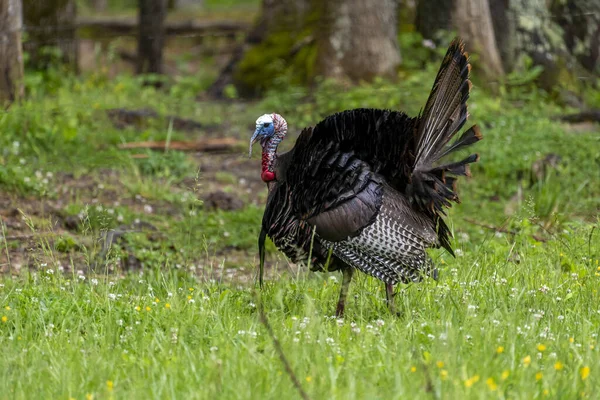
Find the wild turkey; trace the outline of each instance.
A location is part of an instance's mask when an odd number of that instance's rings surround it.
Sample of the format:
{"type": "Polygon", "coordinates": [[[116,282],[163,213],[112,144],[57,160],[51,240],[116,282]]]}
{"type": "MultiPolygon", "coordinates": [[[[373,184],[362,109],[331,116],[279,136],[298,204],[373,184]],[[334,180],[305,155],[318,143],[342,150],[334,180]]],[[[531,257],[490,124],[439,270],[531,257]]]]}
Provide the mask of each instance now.
{"type": "Polygon", "coordinates": [[[401,112],[375,109],[357,109],[337,113],[326,118],[314,127],[304,129],[289,152],[277,154],[277,146],[287,133],[287,122],[279,114],[264,114],[256,122],[256,129],[250,141],[250,157],[254,142],[260,141],[262,148],[262,180],[267,183],[269,192],[259,239],[261,287],[263,282],[264,246],[266,234],[292,262],[309,261],[313,270],[343,270],[343,279],[336,315],[343,315],[346,295],[355,268],[384,281],[389,305],[393,312],[393,285],[400,282],[418,282],[427,274],[437,280],[437,271],[424,249],[442,246],[453,255],[450,241],[451,233],[443,218],[444,208],[459,200],[456,191],[456,176],[469,176],[468,164],[478,161],[478,154],[473,154],[458,162],[437,163],[445,156],[478,141],[483,137],[474,125],[450,145],[449,140],[462,128],[468,117],[466,102],[471,88],[469,79],[470,67],[462,41],[456,38],[451,44],[443,61],[422,115],[412,118],[401,112]]]}

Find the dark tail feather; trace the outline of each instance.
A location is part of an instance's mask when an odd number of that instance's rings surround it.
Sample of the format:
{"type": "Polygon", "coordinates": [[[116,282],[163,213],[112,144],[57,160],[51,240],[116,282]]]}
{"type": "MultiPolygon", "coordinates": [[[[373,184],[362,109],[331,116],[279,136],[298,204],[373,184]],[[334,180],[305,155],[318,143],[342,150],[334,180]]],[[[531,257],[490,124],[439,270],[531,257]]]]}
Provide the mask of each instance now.
{"type": "Polygon", "coordinates": [[[453,144],[447,145],[463,126],[468,118],[467,101],[471,87],[469,79],[470,67],[463,42],[456,37],[451,43],[437,75],[432,90],[418,124],[416,135],[415,163],[411,178],[410,192],[412,200],[427,210],[443,213],[443,208],[451,205],[450,201],[459,201],[455,188],[455,178],[446,175],[469,176],[468,164],[477,161],[478,156],[474,154],[461,161],[437,165],[439,160],[449,154],[466,147],[483,139],[476,125],[467,130],[453,144]]]}

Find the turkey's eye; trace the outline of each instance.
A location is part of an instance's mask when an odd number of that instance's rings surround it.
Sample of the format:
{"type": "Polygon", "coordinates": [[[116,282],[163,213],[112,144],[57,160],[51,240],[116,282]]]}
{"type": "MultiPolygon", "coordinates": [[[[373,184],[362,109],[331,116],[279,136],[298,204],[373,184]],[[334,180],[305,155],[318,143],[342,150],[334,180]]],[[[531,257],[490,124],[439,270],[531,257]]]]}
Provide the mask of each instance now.
{"type": "Polygon", "coordinates": [[[267,122],[267,123],[262,124],[264,125],[262,126],[267,127],[271,124],[267,122]]]}

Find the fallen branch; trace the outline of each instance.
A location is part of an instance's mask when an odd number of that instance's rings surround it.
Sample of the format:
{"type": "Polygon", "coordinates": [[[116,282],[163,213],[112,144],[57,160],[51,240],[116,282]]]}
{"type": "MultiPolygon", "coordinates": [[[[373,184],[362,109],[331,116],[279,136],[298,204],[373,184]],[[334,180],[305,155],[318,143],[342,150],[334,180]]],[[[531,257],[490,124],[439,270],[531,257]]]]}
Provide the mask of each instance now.
{"type": "MultiPolygon", "coordinates": [[[[187,21],[167,21],[164,26],[166,35],[183,35],[187,34],[206,35],[227,35],[232,36],[238,33],[246,32],[251,27],[247,23],[236,21],[199,21],[189,20],[187,21]]],[[[77,17],[76,28],[83,29],[95,29],[111,31],[120,35],[138,35],[138,23],[137,19],[129,18],[116,19],[111,17],[77,17]]]]}
{"type": "Polygon", "coordinates": [[[600,122],[600,109],[594,110],[588,110],[573,114],[562,115],[557,117],[559,120],[570,123],[594,122],[600,122]]]}
{"type": "MultiPolygon", "coordinates": [[[[156,118],[160,118],[159,114],[154,110],[149,108],[134,110],[130,110],[119,108],[105,110],[116,127],[121,129],[129,125],[140,125],[145,119],[156,118]]],[[[207,125],[206,126],[199,122],[193,120],[171,115],[168,115],[162,118],[172,122],[174,130],[187,131],[191,131],[203,129],[214,128],[214,126],[207,125]]]]}
{"type": "Polygon", "coordinates": [[[169,149],[183,151],[212,152],[230,151],[244,145],[246,143],[234,138],[207,138],[195,142],[179,141],[170,141],[168,144],[167,141],[154,141],[132,142],[119,145],[119,149],[140,149],[163,150],[167,150],[169,149]]]}

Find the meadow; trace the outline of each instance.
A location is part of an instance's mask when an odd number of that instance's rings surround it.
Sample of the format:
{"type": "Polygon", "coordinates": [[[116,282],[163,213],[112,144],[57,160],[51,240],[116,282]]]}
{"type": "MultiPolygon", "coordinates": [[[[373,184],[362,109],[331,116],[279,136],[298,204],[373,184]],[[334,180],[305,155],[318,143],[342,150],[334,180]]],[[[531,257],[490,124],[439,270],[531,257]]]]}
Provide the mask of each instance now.
{"type": "MultiPolygon", "coordinates": [[[[417,114],[427,98],[438,63],[401,72],[398,83],[382,80],[350,87],[322,81],[311,89],[282,84],[259,99],[214,101],[195,97],[210,81],[215,71],[171,79],[161,90],[143,84],[143,79],[125,75],[110,78],[103,70],[74,77],[57,70],[27,73],[27,98],[0,114],[0,213],[2,217],[0,296],[0,399],[7,399],[300,398],[260,315],[261,306],[299,385],[312,399],[479,398],[594,398],[600,387],[600,294],[600,146],[598,125],[562,123],[555,117],[573,111],[525,82],[506,86],[495,96],[475,85],[469,104],[472,122],[479,125],[485,139],[476,146],[482,160],[472,168],[473,178],[459,182],[462,203],[449,210],[448,221],[454,233],[455,259],[441,250],[430,251],[440,271],[440,280],[398,286],[396,300],[401,316],[388,313],[382,284],[359,273],[352,284],[345,319],[332,317],[342,275],[310,273],[290,264],[269,243],[267,285],[261,292],[256,285],[257,241],[266,189],[260,180],[258,157],[247,160],[247,144],[257,117],[266,112],[280,112],[289,122],[291,137],[283,143],[289,148],[300,129],[333,112],[358,107],[384,107],[417,114]],[[241,142],[226,153],[185,153],[168,148],[172,141],[192,141],[199,137],[231,137],[241,142]],[[116,122],[107,109],[154,109],[158,117],[116,122]],[[165,141],[165,151],[119,148],[124,142],[165,141]],[[172,114],[199,122],[200,128],[190,131],[174,127],[172,114]],[[236,205],[209,207],[209,194],[220,191],[236,205]]],[[[599,92],[583,93],[591,104],[600,104],[599,92]]]]}

